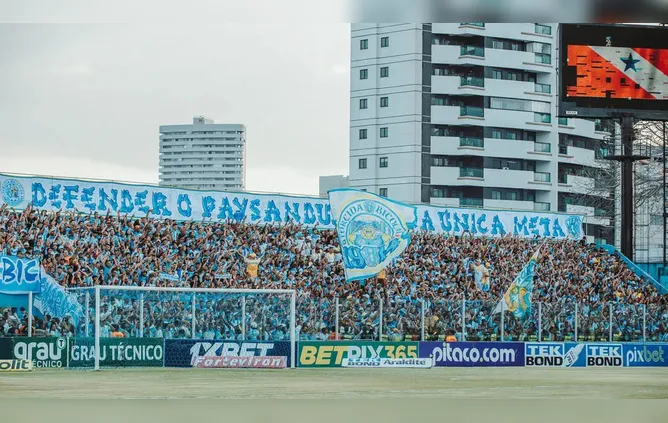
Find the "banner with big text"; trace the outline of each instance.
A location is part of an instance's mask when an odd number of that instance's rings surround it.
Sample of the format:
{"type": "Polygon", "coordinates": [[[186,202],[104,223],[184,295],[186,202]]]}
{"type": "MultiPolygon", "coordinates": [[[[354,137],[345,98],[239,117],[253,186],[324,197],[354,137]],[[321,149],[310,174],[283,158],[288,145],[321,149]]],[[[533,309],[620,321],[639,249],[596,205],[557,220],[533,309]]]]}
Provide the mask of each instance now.
{"type": "Polygon", "coordinates": [[[524,353],[524,344],[517,342],[420,342],[419,355],[422,358],[432,358],[434,366],[461,367],[509,367],[524,366],[525,362],[524,353]]]}
{"type": "MultiPolygon", "coordinates": [[[[164,367],[164,338],[100,338],[100,366],[119,367],[164,367]]],[[[89,368],[94,366],[95,358],[95,338],[71,338],[69,342],[69,367],[80,367],[89,368]]]]}
{"type": "Polygon", "coordinates": [[[199,365],[203,358],[214,357],[286,357],[286,363],[290,363],[291,351],[291,344],[287,341],[266,341],[250,342],[215,340],[168,339],[165,342],[165,367],[191,367],[199,365]]]}
{"type": "MultiPolygon", "coordinates": [[[[334,229],[329,202],[326,198],[214,191],[200,191],[113,182],[103,182],[74,179],[16,176],[0,173],[0,204],[19,210],[26,208],[31,202],[36,209],[54,211],[61,210],[88,213],[92,212],[144,216],[148,213],[152,217],[179,220],[228,220],[259,224],[295,222],[311,227],[334,229]]],[[[453,235],[468,233],[474,236],[500,236],[508,234],[523,237],[540,237],[581,239],[583,235],[583,216],[555,213],[544,213],[529,211],[505,211],[419,205],[417,209],[417,222],[416,229],[453,235]]]]}
{"type": "Polygon", "coordinates": [[[385,342],[363,341],[300,341],[298,347],[298,367],[342,367],[343,359],[370,359],[381,358],[404,359],[419,359],[418,342],[385,342]]]}

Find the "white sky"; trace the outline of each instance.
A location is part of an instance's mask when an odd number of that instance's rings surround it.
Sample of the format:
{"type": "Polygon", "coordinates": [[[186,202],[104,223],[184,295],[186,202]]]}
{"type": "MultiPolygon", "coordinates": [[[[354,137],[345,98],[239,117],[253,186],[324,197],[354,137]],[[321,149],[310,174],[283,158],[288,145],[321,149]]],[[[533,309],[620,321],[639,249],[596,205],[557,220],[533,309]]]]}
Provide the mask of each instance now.
{"type": "Polygon", "coordinates": [[[229,2],[199,1],[185,16],[170,8],[172,0],[142,0],[132,15],[117,12],[126,1],[68,0],[56,2],[31,0],[20,1],[0,0],[0,19],[6,22],[131,22],[127,24],[96,23],[92,24],[0,24],[0,171],[145,182],[158,182],[158,125],[191,122],[193,116],[202,114],[220,123],[239,123],[247,125],[247,189],[257,191],[318,194],[318,175],[348,174],[349,64],[349,29],[334,12],[317,20],[297,15],[294,10],[323,14],[329,10],[320,5],[317,11],[277,6],[283,2],[268,1],[269,8],[257,8],[259,1],[232,7],[229,2]],[[253,10],[263,10],[263,16],[252,15],[253,10]],[[245,23],[228,23],[236,17],[245,23]]]}

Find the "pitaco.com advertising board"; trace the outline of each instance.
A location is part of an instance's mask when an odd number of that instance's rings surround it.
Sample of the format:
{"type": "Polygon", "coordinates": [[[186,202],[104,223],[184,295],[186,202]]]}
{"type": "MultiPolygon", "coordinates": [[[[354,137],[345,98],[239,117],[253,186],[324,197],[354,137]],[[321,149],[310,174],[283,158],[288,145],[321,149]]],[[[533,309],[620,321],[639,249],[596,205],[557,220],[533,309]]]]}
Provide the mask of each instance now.
{"type": "Polygon", "coordinates": [[[277,368],[285,367],[284,363],[289,363],[291,355],[290,342],[284,341],[270,342],[272,341],[252,342],[205,340],[169,339],[165,341],[165,367],[200,367],[277,368]]]}
{"type": "Polygon", "coordinates": [[[497,367],[524,366],[524,344],[515,342],[455,342],[451,343],[443,342],[421,342],[419,348],[419,356],[422,358],[432,358],[435,366],[462,367],[497,367]]]}
{"type": "Polygon", "coordinates": [[[301,367],[342,367],[343,359],[374,359],[379,358],[402,359],[416,359],[421,358],[418,354],[418,342],[393,342],[337,341],[307,341],[299,343],[298,365],[301,367]]]}

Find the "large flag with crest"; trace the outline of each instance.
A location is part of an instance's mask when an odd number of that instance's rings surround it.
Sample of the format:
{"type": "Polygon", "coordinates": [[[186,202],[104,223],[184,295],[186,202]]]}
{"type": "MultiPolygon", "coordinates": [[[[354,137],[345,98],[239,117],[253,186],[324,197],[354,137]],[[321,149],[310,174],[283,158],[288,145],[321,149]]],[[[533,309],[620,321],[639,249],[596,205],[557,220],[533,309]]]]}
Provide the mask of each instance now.
{"type": "Polygon", "coordinates": [[[542,244],[538,248],[531,257],[528,262],[516,277],[493,312],[494,313],[509,311],[519,319],[523,319],[529,317],[531,313],[531,308],[532,302],[531,298],[534,284],[535,268],[542,244]]]}
{"type": "Polygon", "coordinates": [[[406,249],[410,242],[409,230],[414,228],[417,222],[417,211],[416,207],[363,191],[349,188],[329,190],[329,200],[332,214],[336,227],[343,257],[346,279],[350,281],[366,279],[377,275],[384,269],[406,249]]]}

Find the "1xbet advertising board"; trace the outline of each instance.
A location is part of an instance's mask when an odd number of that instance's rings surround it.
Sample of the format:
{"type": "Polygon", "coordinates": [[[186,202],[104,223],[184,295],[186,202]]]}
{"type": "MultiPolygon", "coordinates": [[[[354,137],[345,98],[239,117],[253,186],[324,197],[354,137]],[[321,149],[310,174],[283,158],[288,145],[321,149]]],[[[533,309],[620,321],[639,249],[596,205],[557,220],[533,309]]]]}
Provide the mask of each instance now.
{"type": "Polygon", "coordinates": [[[524,366],[525,359],[524,354],[524,343],[506,342],[502,343],[498,342],[455,342],[451,343],[443,342],[421,342],[419,348],[419,356],[422,358],[432,358],[435,366],[464,367],[495,367],[524,366]]]}
{"type": "Polygon", "coordinates": [[[165,342],[165,359],[164,363],[165,367],[188,367],[199,366],[202,357],[212,358],[229,357],[286,357],[286,362],[289,363],[291,355],[290,348],[290,342],[286,341],[245,342],[231,341],[197,340],[185,339],[167,339],[165,342]]]}
{"type": "Polygon", "coordinates": [[[402,359],[414,359],[421,358],[418,354],[418,342],[399,342],[345,341],[327,342],[329,341],[315,341],[313,342],[299,342],[299,349],[298,362],[300,367],[342,367],[343,359],[374,359],[379,358],[402,359]]]}
{"type": "Polygon", "coordinates": [[[631,367],[659,367],[668,366],[668,344],[653,344],[631,343],[623,345],[624,366],[631,367]]]}

